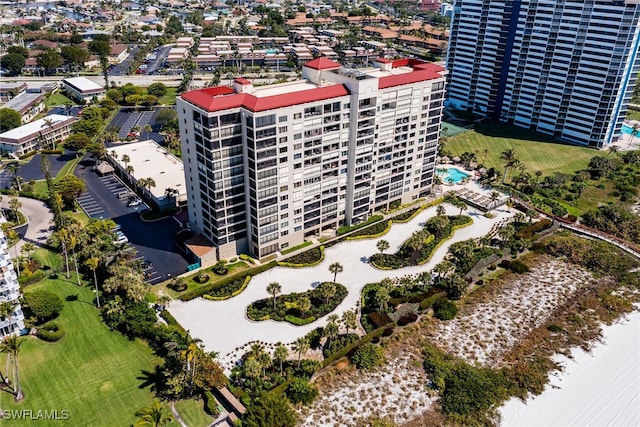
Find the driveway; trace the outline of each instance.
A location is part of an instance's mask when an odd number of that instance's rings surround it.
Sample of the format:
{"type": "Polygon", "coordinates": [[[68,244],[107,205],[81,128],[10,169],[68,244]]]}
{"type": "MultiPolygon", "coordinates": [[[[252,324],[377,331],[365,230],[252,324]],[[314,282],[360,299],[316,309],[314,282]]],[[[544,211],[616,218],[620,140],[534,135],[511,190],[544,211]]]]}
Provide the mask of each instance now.
{"type": "MultiPolygon", "coordinates": [[[[471,207],[466,214],[473,218],[473,225],[458,230],[436,251],[430,261],[423,265],[388,271],[374,269],[368,262],[368,258],[378,251],[375,244],[381,239],[368,239],[342,242],[325,250],[325,258],[318,266],[300,269],[293,268],[275,267],[252,278],[246,290],[236,297],[225,301],[210,301],[200,298],[187,302],[173,301],[168,308],[171,313],[185,329],[189,330],[192,336],[202,340],[207,351],[217,351],[225,369],[230,369],[241,356],[243,351],[234,350],[251,341],[260,340],[269,343],[290,343],[314,329],[326,324],[326,316],[306,326],[294,326],[286,322],[267,321],[255,322],[248,320],[245,314],[247,306],[257,300],[271,297],[266,288],[270,282],[278,282],[282,287],[282,294],[308,291],[321,281],[331,281],[333,277],[328,268],[331,263],[340,262],[345,270],[337,275],[337,282],[343,284],[350,291],[343,301],[331,314],[339,315],[358,306],[361,289],[368,283],[378,282],[387,277],[401,277],[431,270],[435,265],[442,261],[452,243],[486,235],[497,222],[514,215],[506,211],[494,210],[495,217],[490,219],[471,207]]],[[[415,231],[421,228],[426,220],[436,215],[436,206],[426,209],[407,224],[394,224],[390,232],[382,238],[390,243],[389,253],[396,252],[407,238],[415,231]]],[[[459,209],[444,203],[448,215],[459,215],[459,209]]]]}
{"type": "MultiPolygon", "coordinates": [[[[47,240],[53,231],[53,215],[45,203],[38,200],[22,197],[17,198],[22,204],[19,210],[28,218],[29,222],[26,227],[20,227],[16,230],[23,239],[16,245],[19,252],[25,242],[31,242],[41,247],[47,240]]],[[[9,204],[10,198],[3,195],[1,205],[4,208],[9,209],[9,204]]]]}

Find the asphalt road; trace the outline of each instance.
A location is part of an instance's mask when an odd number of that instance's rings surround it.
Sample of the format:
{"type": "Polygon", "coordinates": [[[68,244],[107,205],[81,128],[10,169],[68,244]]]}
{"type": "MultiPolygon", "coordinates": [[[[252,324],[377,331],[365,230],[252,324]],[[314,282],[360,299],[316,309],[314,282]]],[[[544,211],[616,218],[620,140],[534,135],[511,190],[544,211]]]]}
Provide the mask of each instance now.
{"type": "Polygon", "coordinates": [[[156,60],[151,61],[147,64],[147,68],[144,73],[151,75],[155,74],[158,69],[163,67],[162,65],[168,54],[172,46],[164,46],[156,53],[157,56],[156,60]]]}
{"type": "Polygon", "coordinates": [[[76,175],[84,180],[87,186],[87,192],[91,197],[93,206],[98,206],[102,211],[99,216],[103,218],[110,218],[120,225],[122,231],[128,238],[131,245],[136,248],[141,258],[153,264],[153,275],[147,280],[151,283],[158,283],[168,278],[185,272],[188,262],[179,251],[174,239],[180,227],[174,219],[169,218],[153,222],[145,222],[140,217],[140,213],[144,206],[128,207],[126,199],[122,200],[118,199],[117,193],[122,191],[120,185],[104,184],[111,181],[101,180],[97,173],[92,169],[96,162],[87,155],[80,163],[76,171],[76,175]]]}
{"type": "MultiPolygon", "coordinates": [[[[134,126],[138,126],[141,131],[140,140],[152,139],[159,143],[163,141],[164,137],[158,133],[161,127],[156,122],[155,117],[162,108],[174,108],[172,107],[157,107],[151,110],[147,110],[121,109],[110,123],[109,127],[116,127],[120,129],[118,133],[119,137],[124,139],[129,133],[134,126]],[[143,130],[145,125],[150,124],[153,130],[152,132],[144,132],[143,130]]],[[[111,146],[114,144],[110,144],[107,146],[111,146]]]]}

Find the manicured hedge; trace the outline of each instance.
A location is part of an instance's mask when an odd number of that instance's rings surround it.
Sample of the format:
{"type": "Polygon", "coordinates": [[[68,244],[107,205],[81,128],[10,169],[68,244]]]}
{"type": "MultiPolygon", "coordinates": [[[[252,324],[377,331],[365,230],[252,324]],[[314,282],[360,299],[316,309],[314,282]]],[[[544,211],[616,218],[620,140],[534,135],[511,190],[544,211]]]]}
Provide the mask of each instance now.
{"type": "Polygon", "coordinates": [[[172,326],[176,328],[181,332],[183,333],[187,332],[178,322],[171,314],[167,309],[163,310],[159,313],[160,317],[164,319],[169,326],[172,326]]]}
{"type": "Polygon", "coordinates": [[[370,224],[383,220],[383,215],[373,215],[363,222],[356,225],[339,227],[337,231],[337,235],[339,236],[353,231],[367,226],[370,224]]]}
{"type": "Polygon", "coordinates": [[[226,300],[234,297],[238,295],[244,291],[248,285],[252,277],[253,276],[248,275],[242,280],[238,279],[222,287],[214,289],[208,294],[203,295],[203,298],[208,300],[219,301],[226,300]]]}
{"type": "Polygon", "coordinates": [[[531,239],[535,234],[540,232],[552,226],[552,221],[548,219],[543,219],[530,225],[525,226],[518,230],[515,236],[520,239],[531,239]]]}
{"type": "Polygon", "coordinates": [[[225,294],[225,291],[229,295],[242,286],[242,284],[247,276],[254,276],[275,266],[277,262],[273,261],[251,269],[238,272],[216,282],[210,283],[181,295],[180,298],[183,301],[188,301],[206,294],[213,294],[213,296],[221,296],[225,294]],[[233,282],[240,280],[240,284],[233,285],[233,282]],[[216,290],[223,287],[224,291],[220,292],[216,290]],[[227,285],[232,285],[228,288],[226,288],[227,285]]]}
{"type": "MultiPolygon", "coordinates": [[[[313,322],[316,320],[316,316],[311,316],[304,318],[300,318],[296,316],[292,315],[286,315],[284,319],[286,321],[294,325],[298,326],[302,326],[313,322]]],[[[270,318],[269,314],[266,318],[270,318]]],[[[267,320],[265,319],[257,319],[260,320],[267,320]]]]}
{"type": "Polygon", "coordinates": [[[348,236],[347,240],[378,238],[387,233],[390,229],[392,224],[392,220],[386,222],[382,221],[374,224],[370,226],[362,228],[348,236]]]}
{"type": "Polygon", "coordinates": [[[324,246],[321,246],[313,248],[301,253],[292,256],[278,263],[280,266],[297,268],[298,267],[308,267],[317,265],[323,260],[324,256],[324,246]]]}
{"type": "Polygon", "coordinates": [[[50,342],[55,342],[59,340],[64,337],[65,333],[63,327],[56,322],[49,322],[39,327],[37,333],[37,337],[45,341],[50,342]]]}

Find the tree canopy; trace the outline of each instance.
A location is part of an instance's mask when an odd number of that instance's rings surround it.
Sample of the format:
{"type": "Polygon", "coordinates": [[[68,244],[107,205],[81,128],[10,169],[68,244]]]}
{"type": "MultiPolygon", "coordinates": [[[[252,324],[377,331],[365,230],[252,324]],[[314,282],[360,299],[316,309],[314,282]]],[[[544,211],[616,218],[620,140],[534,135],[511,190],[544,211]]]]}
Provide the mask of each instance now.
{"type": "Polygon", "coordinates": [[[21,115],[17,111],[7,108],[0,108],[0,132],[5,132],[12,129],[19,127],[21,124],[21,115]]]}

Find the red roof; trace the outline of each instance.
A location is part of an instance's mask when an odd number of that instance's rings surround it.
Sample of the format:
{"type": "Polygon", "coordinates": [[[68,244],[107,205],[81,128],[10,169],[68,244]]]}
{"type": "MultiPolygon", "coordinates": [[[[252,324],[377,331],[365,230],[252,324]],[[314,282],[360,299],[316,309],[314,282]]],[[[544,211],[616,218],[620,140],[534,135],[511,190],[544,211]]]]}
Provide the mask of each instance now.
{"type": "Polygon", "coordinates": [[[340,64],[333,61],[324,57],[320,57],[316,59],[308,62],[303,65],[309,68],[320,70],[340,68],[340,64]]]}
{"type": "Polygon", "coordinates": [[[348,90],[342,85],[331,85],[333,86],[320,87],[306,90],[298,91],[294,93],[287,93],[259,98],[251,94],[235,94],[230,88],[224,87],[219,87],[192,91],[182,95],[182,99],[206,110],[210,112],[226,110],[226,109],[242,107],[253,112],[265,111],[289,106],[296,105],[338,97],[348,95],[348,90]]]}
{"type": "Polygon", "coordinates": [[[394,62],[385,58],[378,58],[374,60],[377,62],[382,63],[390,63],[394,62]]]}
{"type": "Polygon", "coordinates": [[[252,84],[251,81],[248,80],[244,78],[240,77],[239,77],[235,79],[234,78],[234,82],[238,83],[244,86],[245,85],[250,85],[252,84]]]}
{"type": "Polygon", "coordinates": [[[446,69],[433,63],[427,63],[422,61],[411,59],[394,60],[391,67],[395,68],[405,66],[411,66],[414,70],[408,73],[381,77],[378,85],[379,89],[415,83],[421,81],[437,79],[443,77],[440,73],[446,69]]]}

